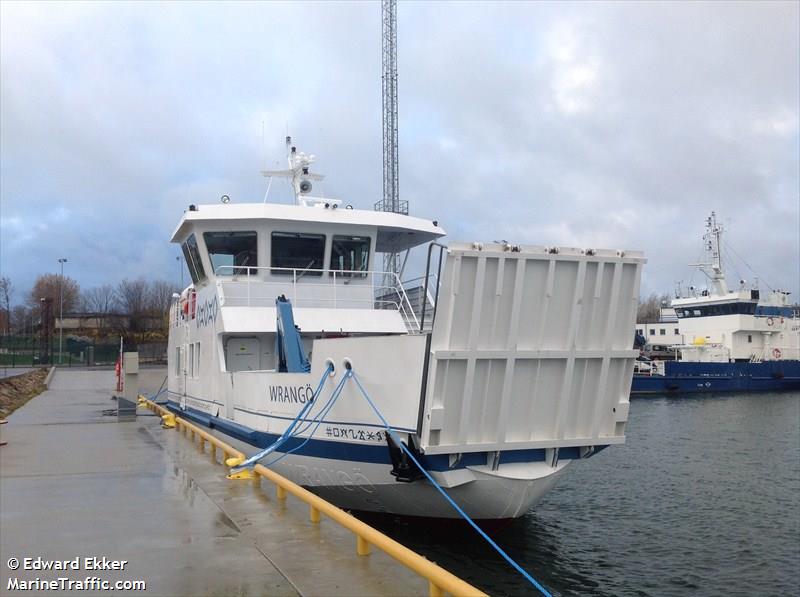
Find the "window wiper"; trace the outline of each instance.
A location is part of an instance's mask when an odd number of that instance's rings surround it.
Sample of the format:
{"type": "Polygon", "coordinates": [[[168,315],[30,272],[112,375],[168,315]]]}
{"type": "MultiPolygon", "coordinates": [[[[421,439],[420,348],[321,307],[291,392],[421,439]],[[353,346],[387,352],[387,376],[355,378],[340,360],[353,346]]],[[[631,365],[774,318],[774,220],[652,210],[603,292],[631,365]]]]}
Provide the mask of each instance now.
{"type": "Polygon", "coordinates": [[[296,280],[298,280],[310,270],[312,265],[314,264],[314,260],[313,259],[295,279],[296,280]]]}

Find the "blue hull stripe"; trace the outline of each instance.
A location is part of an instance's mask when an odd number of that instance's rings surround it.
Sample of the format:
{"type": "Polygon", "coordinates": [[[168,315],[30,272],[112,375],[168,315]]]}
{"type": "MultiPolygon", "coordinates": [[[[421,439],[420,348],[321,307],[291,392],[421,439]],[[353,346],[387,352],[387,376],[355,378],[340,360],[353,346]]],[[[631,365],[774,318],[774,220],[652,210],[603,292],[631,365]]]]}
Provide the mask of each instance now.
{"type": "MultiPolygon", "coordinates": [[[[296,454],[304,456],[356,462],[392,465],[387,444],[368,445],[312,438],[296,454]]],[[[182,411],[177,403],[169,401],[165,404],[170,410],[180,416],[197,424],[220,431],[257,448],[263,449],[273,444],[280,436],[276,434],[262,432],[229,420],[213,416],[191,408],[182,411]]],[[[420,460],[427,470],[444,471],[487,464],[487,455],[484,451],[475,453],[465,453],[455,467],[449,466],[449,455],[423,455],[420,460]]],[[[500,456],[500,463],[545,461],[545,449],[503,451],[500,456]]],[[[563,460],[578,459],[580,452],[578,447],[559,449],[559,458],[563,460]]],[[[290,450],[300,445],[306,438],[290,438],[278,453],[290,450]]],[[[596,446],[593,454],[597,453],[608,446],[596,446]]]]}
{"type": "Polygon", "coordinates": [[[723,363],[665,361],[665,376],[633,375],[631,394],[696,393],[719,392],[746,392],[769,391],[800,390],[800,361],[771,361],[759,363],[740,362],[723,363]]]}

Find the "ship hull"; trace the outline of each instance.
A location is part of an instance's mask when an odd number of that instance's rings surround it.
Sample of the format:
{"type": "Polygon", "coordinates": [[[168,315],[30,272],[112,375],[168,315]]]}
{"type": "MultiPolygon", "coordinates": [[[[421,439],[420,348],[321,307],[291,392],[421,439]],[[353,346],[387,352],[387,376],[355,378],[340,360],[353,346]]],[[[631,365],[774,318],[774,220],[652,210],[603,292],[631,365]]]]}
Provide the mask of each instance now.
{"type": "MultiPolygon", "coordinates": [[[[446,519],[459,518],[459,514],[431,484],[421,478],[411,482],[400,482],[392,473],[393,467],[388,446],[374,446],[313,438],[300,448],[305,438],[296,438],[285,445],[287,449],[299,448],[297,452],[286,455],[278,450],[261,461],[280,474],[342,508],[360,511],[446,519]]],[[[525,514],[554,487],[572,460],[581,458],[579,449],[564,449],[562,458],[555,462],[546,462],[547,451],[543,450],[527,450],[515,453],[504,453],[496,470],[486,465],[486,454],[463,454],[463,460],[451,467],[448,455],[420,456],[421,463],[470,517],[480,520],[500,520],[516,518],[525,514]]],[[[165,406],[183,418],[214,430],[225,438],[239,441],[255,449],[261,449],[274,443],[278,436],[254,429],[191,408],[183,409],[175,401],[168,401],[165,406]]]]}
{"type": "Polygon", "coordinates": [[[773,361],[757,363],[743,362],[723,363],[669,361],[664,363],[664,375],[649,375],[637,374],[633,375],[631,395],[658,394],[685,394],[731,392],[794,391],[800,390],[800,361],[773,361]]]}

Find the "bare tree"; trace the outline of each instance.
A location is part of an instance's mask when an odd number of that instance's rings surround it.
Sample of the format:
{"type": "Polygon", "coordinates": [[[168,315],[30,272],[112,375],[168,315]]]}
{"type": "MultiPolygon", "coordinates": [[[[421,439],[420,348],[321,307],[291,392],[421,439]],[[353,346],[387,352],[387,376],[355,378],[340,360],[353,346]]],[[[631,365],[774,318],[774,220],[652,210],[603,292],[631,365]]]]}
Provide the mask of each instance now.
{"type": "MultiPolygon", "coordinates": [[[[42,308],[42,299],[51,299],[54,308],[53,315],[57,316],[60,311],[60,299],[63,292],[64,302],[64,314],[75,310],[80,303],[80,287],[77,282],[68,276],[64,276],[63,281],[59,274],[44,274],[36,278],[27,300],[28,306],[35,311],[42,308]]],[[[51,317],[51,326],[55,324],[55,317],[51,317]]]]}
{"type": "Polygon", "coordinates": [[[94,287],[83,292],[81,296],[84,310],[95,313],[104,314],[113,313],[116,303],[116,297],[114,287],[106,283],[105,285],[94,287]]]}
{"type": "Polygon", "coordinates": [[[665,294],[660,296],[653,293],[646,299],[640,299],[637,314],[637,323],[654,323],[660,321],[661,312],[661,308],[669,306],[670,302],[669,296],[665,294]]]}
{"type": "Polygon", "coordinates": [[[161,332],[165,334],[169,327],[169,309],[172,302],[172,297],[174,293],[179,292],[179,288],[173,284],[163,280],[158,280],[151,283],[148,290],[148,313],[153,317],[157,317],[160,324],[161,332]]]}
{"type": "Polygon", "coordinates": [[[97,319],[98,329],[101,333],[109,327],[107,315],[115,311],[116,301],[116,295],[114,287],[108,284],[85,290],[81,295],[82,310],[96,314],[97,319]]]}
{"type": "Polygon", "coordinates": [[[4,276],[0,278],[0,322],[6,334],[9,335],[11,327],[11,309],[10,302],[13,291],[12,283],[8,277],[4,276]]]}
{"type": "Polygon", "coordinates": [[[134,280],[123,279],[115,288],[116,304],[122,312],[130,317],[130,325],[131,331],[139,331],[142,327],[142,317],[145,313],[147,308],[148,282],[142,278],[134,280]]]}
{"type": "Polygon", "coordinates": [[[11,326],[16,334],[27,334],[29,329],[32,334],[33,321],[33,315],[31,310],[24,305],[15,305],[11,311],[11,326]]]}
{"type": "Polygon", "coordinates": [[[57,274],[45,274],[39,276],[28,296],[27,303],[31,308],[36,309],[40,308],[40,303],[42,298],[50,298],[58,310],[61,293],[63,291],[63,308],[64,312],[74,311],[79,306],[80,290],[78,283],[73,279],[67,276],[63,277],[63,288],[62,283],[61,276],[57,274]]]}
{"type": "Polygon", "coordinates": [[[153,282],[149,285],[147,299],[147,311],[154,315],[163,315],[169,312],[173,294],[178,291],[177,286],[166,281],[158,280],[153,282]]]}

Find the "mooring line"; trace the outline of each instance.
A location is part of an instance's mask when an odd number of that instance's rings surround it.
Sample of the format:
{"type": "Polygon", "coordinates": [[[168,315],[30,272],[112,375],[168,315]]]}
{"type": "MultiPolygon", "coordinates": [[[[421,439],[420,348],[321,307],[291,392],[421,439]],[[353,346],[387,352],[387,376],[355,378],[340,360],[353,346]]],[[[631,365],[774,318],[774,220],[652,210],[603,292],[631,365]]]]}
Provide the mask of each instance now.
{"type": "Polygon", "coordinates": [[[474,522],[470,516],[459,506],[435,480],[421,464],[390,426],[371,399],[355,373],[352,369],[351,376],[363,395],[385,427],[392,439],[406,454],[426,477],[429,481],[460,515],[464,519],[511,565],[543,595],[547,597],[552,597],[550,592],[544,587],[530,574],[525,570],[512,558],[474,522]]]}

